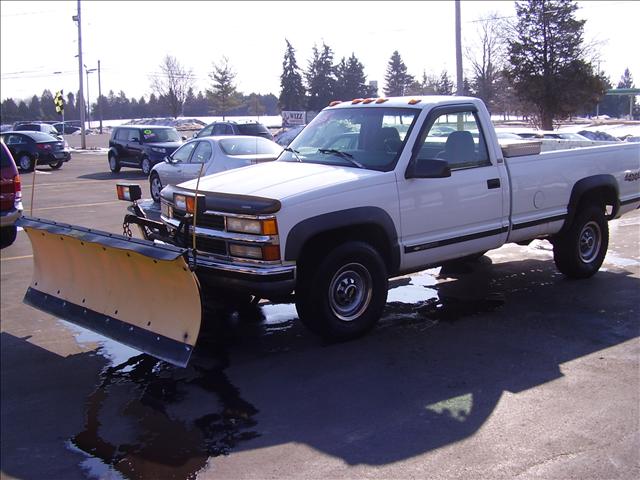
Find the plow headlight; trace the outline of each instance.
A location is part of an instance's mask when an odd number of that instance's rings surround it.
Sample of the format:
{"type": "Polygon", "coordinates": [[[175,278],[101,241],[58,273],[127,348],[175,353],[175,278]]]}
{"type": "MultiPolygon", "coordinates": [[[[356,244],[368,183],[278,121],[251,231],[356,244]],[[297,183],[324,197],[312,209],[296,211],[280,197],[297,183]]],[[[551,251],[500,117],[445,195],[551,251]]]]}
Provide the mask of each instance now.
{"type": "Polygon", "coordinates": [[[117,191],[117,195],[119,200],[130,201],[136,201],[140,199],[142,195],[140,185],[136,184],[125,184],[119,183],[116,185],[117,191]]]}
{"type": "Polygon", "coordinates": [[[227,217],[227,231],[231,232],[261,235],[277,235],[278,232],[276,218],[257,220],[259,219],[251,219],[232,217],[227,217]]]}
{"type": "Polygon", "coordinates": [[[197,207],[197,213],[200,214],[204,212],[205,208],[205,196],[198,194],[197,203],[195,195],[181,194],[174,194],[174,204],[176,209],[184,211],[191,214],[195,213],[197,207]]]}

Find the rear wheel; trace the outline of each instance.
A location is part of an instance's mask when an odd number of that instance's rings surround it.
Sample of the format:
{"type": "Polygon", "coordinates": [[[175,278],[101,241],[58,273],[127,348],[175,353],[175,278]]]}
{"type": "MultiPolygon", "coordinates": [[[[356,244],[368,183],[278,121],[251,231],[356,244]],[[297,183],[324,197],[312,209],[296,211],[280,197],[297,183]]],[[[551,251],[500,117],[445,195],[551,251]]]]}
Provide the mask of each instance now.
{"type": "Polygon", "coordinates": [[[319,261],[312,265],[302,265],[296,293],[296,307],[300,318],[307,327],[327,338],[335,340],[348,340],[362,335],[374,327],[381,315],[386,303],[388,285],[386,266],[379,253],[372,247],[364,242],[352,241],[336,247],[319,261]]]}
{"type": "Polygon", "coordinates": [[[163,188],[158,174],[154,172],[150,177],[150,191],[152,199],[156,202],[160,202],[160,193],[163,188]]]}
{"type": "Polygon", "coordinates": [[[109,161],[109,165],[111,172],[115,173],[119,172],[121,168],[120,163],[115,154],[110,154],[108,159],[109,161]]]}
{"type": "Polygon", "coordinates": [[[554,239],[554,261],[559,271],[572,278],[587,278],[595,274],[602,264],[608,248],[609,232],[604,210],[602,206],[592,205],[586,205],[576,216],[571,226],[566,233],[554,239]]]}
{"type": "Polygon", "coordinates": [[[32,171],[35,167],[35,162],[27,153],[19,155],[18,164],[21,169],[26,172],[28,172],[32,171]]]}
{"type": "Polygon", "coordinates": [[[10,226],[0,227],[0,248],[4,248],[9,246],[14,243],[17,235],[17,227],[14,225],[10,226]]]}
{"type": "Polygon", "coordinates": [[[147,176],[149,176],[151,169],[152,166],[150,161],[147,157],[143,157],[141,163],[141,168],[143,173],[147,176]]]}

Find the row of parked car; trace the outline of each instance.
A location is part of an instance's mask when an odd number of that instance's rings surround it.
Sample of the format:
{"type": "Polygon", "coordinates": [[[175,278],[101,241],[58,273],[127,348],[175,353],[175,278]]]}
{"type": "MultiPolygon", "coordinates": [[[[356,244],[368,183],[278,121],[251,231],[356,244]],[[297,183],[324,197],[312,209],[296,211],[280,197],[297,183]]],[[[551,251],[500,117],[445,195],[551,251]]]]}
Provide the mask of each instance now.
{"type": "Polygon", "coordinates": [[[228,121],[209,124],[196,133],[188,140],[180,135],[174,127],[151,125],[123,125],[114,128],[109,142],[108,161],[110,170],[116,174],[123,167],[140,168],[144,174],[149,176],[151,197],[158,203],[160,199],[160,192],[165,186],[178,184],[194,178],[257,163],[275,160],[284,148],[273,141],[273,136],[265,125],[255,122],[241,122],[228,121]]]}

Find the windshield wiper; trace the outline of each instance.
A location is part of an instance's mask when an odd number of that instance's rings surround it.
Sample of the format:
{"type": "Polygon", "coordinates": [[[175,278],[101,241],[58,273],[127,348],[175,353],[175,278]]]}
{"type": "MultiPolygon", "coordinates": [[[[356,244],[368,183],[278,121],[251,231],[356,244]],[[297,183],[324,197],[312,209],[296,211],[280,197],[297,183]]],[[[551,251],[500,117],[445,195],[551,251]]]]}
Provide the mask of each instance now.
{"type": "Polygon", "coordinates": [[[290,147],[287,147],[282,150],[289,152],[290,152],[294,155],[295,159],[299,162],[302,162],[301,156],[300,158],[298,154],[300,153],[300,152],[290,147]]]}
{"type": "Polygon", "coordinates": [[[347,152],[335,149],[326,149],[322,148],[317,151],[324,154],[332,154],[344,159],[348,161],[359,168],[366,169],[364,165],[354,159],[353,155],[347,152]]]}

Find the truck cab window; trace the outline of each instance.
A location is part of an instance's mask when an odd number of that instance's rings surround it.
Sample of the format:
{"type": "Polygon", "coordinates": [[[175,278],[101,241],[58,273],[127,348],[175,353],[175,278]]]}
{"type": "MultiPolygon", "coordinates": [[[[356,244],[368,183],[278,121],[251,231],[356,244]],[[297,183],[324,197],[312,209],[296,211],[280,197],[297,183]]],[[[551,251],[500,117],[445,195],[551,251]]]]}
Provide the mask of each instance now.
{"type": "Polygon", "coordinates": [[[424,139],[418,158],[432,158],[446,160],[449,164],[451,170],[471,168],[490,165],[485,139],[475,113],[468,111],[448,113],[440,115],[436,118],[424,139]]]}

